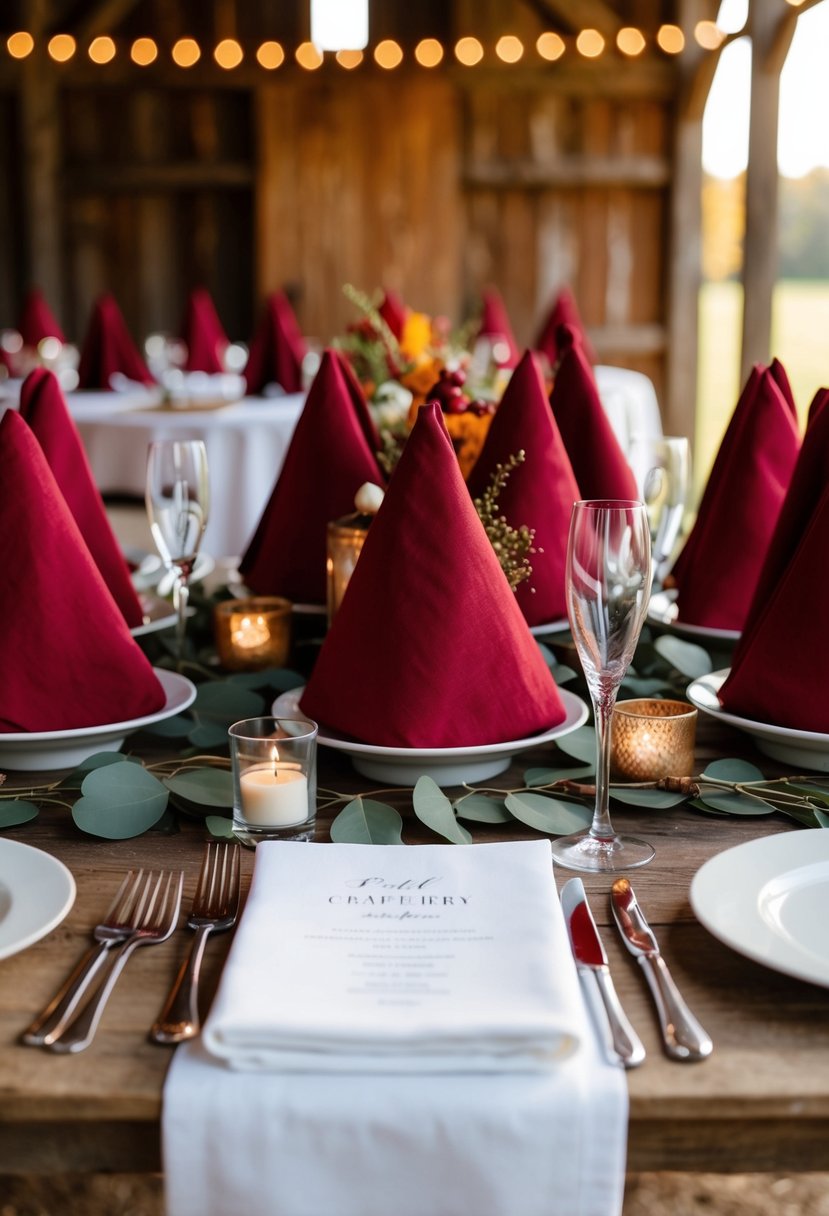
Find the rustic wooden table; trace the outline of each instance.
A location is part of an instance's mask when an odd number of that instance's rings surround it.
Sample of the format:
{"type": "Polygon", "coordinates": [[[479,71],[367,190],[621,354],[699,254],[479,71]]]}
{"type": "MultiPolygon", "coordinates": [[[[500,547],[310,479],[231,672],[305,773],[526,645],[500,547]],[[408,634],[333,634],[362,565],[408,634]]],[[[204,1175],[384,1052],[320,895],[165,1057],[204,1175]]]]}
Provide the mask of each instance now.
{"type": "MultiPolygon", "coordinates": [[[[641,972],[610,926],[609,878],[585,876],[585,886],[602,931],[620,998],[649,1052],[644,1066],[628,1075],[631,1099],[628,1169],[733,1172],[764,1170],[825,1170],[829,1165],[829,990],[780,976],[721,945],[694,918],[687,896],[695,871],[713,854],[758,836],[801,829],[777,814],[758,819],[715,818],[684,809],[656,812],[630,809],[616,812],[617,824],[647,837],[657,848],[654,862],[635,874],[635,887],[684,995],[716,1044],[713,1056],[702,1064],[675,1064],[662,1055],[655,1017],[641,972]]],[[[171,1049],[152,1045],[146,1035],[188,942],[184,930],[162,945],[135,953],[116,989],[91,1048],[79,1056],[61,1056],[19,1045],[18,1036],[87,946],[91,932],[127,867],[171,865],[185,869],[185,910],[193,893],[205,832],[198,820],[185,820],[178,835],[150,834],[132,841],[108,842],[81,835],[64,811],[49,810],[36,822],[8,831],[8,837],[40,847],[65,861],[79,887],[75,905],[63,923],[40,942],[0,963],[0,1173],[154,1171],[161,1168],[159,1124],[163,1083],[171,1049]]],[[[740,735],[701,721],[699,767],[713,755],[748,755],[772,776],[772,763],[753,753],[740,735]]],[[[340,789],[365,790],[370,783],[354,774],[344,757],[322,753],[322,783],[340,789]]],[[[226,935],[212,939],[207,951],[205,997],[217,980],[230,940],[226,935]]],[[[514,831],[493,828],[476,833],[479,839],[518,839],[533,835],[516,823],[514,831]]],[[[405,840],[414,844],[431,837],[410,814],[406,819],[405,840]]],[[[245,888],[252,872],[253,853],[243,852],[245,888]]],[[[316,839],[327,841],[329,820],[320,818],[316,839]]],[[[516,773],[545,756],[522,756],[516,773]]],[[[559,887],[571,875],[556,870],[559,887]]]]}

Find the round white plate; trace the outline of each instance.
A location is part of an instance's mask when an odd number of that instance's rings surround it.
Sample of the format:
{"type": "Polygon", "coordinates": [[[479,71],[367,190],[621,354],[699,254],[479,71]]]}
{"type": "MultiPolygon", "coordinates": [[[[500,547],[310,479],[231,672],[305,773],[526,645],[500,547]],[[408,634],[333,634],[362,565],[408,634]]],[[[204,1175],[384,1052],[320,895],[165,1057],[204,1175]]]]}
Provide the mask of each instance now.
{"type": "Polygon", "coordinates": [[[678,620],[678,591],[674,589],[656,591],[651,595],[647,612],[647,619],[649,623],[657,625],[678,635],[703,640],[726,642],[736,642],[740,636],[740,630],[720,629],[695,625],[678,620]]]}
{"type": "Polygon", "coordinates": [[[61,862],[44,851],[16,841],[0,838],[0,959],[8,957],[42,938],[62,921],[74,903],[77,888],[72,874],[61,862]]]}
{"type": "MultiPolygon", "coordinates": [[[[403,786],[414,786],[420,776],[429,775],[442,787],[485,780],[507,770],[513,756],[524,750],[566,735],[584,723],[588,715],[587,706],[582,700],[565,689],[558,689],[566,712],[564,722],[549,730],[528,738],[495,744],[449,748],[400,748],[376,746],[354,740],[320,725],[318,737],[319,744],[348,753],[356,770],[365,776],[386,783],[403,786]]],[[[290,717],[302,713],[298,704],[304,688],[297,688],[281,694],[273,703],[272,715],[290,717]]]]}
{"type": "MultiPolygon", "coordinates": [[[[147,635],[175,625],[177,621],[177,614],[167,600],[161,598],[151,591],[140,591],[138,597],[144,617],[143,623],[139,626],[133,627],[130,631],[133,637],[137,637],[147,635]]],[[[195,610],[188,610],[188,615],[193,615],[195,610]]]]}
{"type": "MultiPolygon", "coordinates": [[[[126,560],[136,567],[131,574],[133,585],[137,591],[156,589],[161,581],[166,579],[171,581],[171,577],[158,554],[137,548],[127,547],[124,552],[126,560]]],[[[215,569],[215,559],[207,553],[199,553],[196,558],[190,580],[191,584],[203,579],[215,569]]]]}
{"type": "Polygon", "coordinates": [[[166,694],[165,706],[153,713],[139,718],[99,726],[46,732],[17,732],[0,734],[0,768],[28,771],[40,771],[74,767],[87,757],[98,752],[119,750],[127,736],[144,727],[176,715],[188,707],[195,699],[196,689],[190,680],[174,672],[153,668],[166,694]]]}
{"type": "Polygon", "coordinates": [[[753,840],[722,852],[704,864],[691,882],[690,901],[695,914],[709,932],[736,951],[781,973],[829,988],[829,936],[826,932],[826,909],[829,905],[829,830],[803,829],[753,840]]]}
{"type": "Polygon", "coordinates": [[[548,634],[557,633],[569,630],[570,626],[569,619],[565,618],[547,623],[530,626],[530,633],[536,636],[542,636],[548,634]]]}
{"type": "Polygon", "coordinates": [[[798,772],[802,768],[829,773],[829,734],[801,730],[749,720],[723,710],[720,704],[718,693],[729,673],[729,669],[722,669],[706,675],[692,682],[686,690],[688,698],[696,707],[713,716],[719,721],[732,725],[752,736],[758,749],[767,755],[786,764],[791,764],[798,772]]]}

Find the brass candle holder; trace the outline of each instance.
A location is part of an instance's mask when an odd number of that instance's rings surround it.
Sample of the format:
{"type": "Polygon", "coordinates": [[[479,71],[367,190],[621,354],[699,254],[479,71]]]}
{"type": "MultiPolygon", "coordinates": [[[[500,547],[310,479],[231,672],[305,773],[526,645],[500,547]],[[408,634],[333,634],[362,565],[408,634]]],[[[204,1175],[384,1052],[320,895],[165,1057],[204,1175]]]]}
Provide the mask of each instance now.
{"type": "Polygon", "coordinates": [[[214,635],[221,666],[227,669],[239,671],[284,666],[289,656],[291,643],[292,603],[282,597],[252,597],[221,602],[214,608],[214,635]]]}
{"type": "Polygon", "coordinates": [[[669,776],[692,776],[694,771],[695,741],[697,709],[685,702],[653,699],[638,699],[619,702],[614,709],[611,724],[611,771],[613,776],[632,781],[654,781],[669,776]]]}
{"type": "Polygon", "coordinates": [[[356,513],[349,516],[330,522],[327,527],[327,609],[329,626],[339,608],[352,574],[355,568],[367,535],[368,527],[372,517],[356,513]]]}

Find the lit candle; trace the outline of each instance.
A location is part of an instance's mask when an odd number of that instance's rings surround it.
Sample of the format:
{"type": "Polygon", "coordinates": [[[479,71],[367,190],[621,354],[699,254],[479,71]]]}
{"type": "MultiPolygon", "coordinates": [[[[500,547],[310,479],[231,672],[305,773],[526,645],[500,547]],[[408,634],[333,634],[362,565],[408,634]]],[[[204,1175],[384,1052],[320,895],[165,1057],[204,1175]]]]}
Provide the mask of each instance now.
{"type": "Polygon", "coordinates": [[[277,752],[275,747],[272,752],[272,765],[250,768],[240,774],[240,789],[243,813],[247,822],[253,825],[277,825],[288,826],[304,822],[309,817],[308,784],[305,774],[295,765],[279,765],[277,752]]]}

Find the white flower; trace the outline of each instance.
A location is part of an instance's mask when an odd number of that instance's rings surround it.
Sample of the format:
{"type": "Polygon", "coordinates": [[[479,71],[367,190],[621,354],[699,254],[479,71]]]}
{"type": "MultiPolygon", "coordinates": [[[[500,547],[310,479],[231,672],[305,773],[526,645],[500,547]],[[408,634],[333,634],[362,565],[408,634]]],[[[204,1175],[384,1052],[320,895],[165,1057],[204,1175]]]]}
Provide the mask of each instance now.
{"type": "Polygon", "coordinates": [[[359,489],[354,498],[355,507],[360,514],[369,515],[376,514],[384,498],[384,491],[374,483],[365,482],[359,489]]]}

